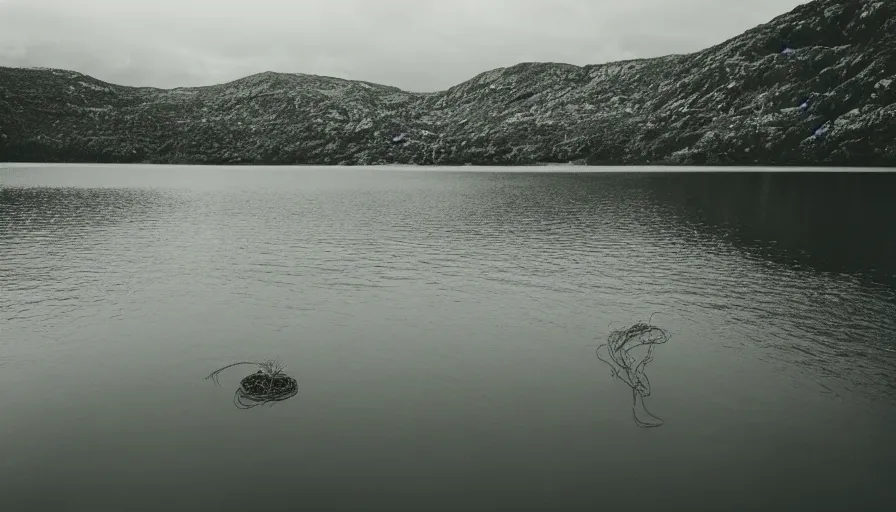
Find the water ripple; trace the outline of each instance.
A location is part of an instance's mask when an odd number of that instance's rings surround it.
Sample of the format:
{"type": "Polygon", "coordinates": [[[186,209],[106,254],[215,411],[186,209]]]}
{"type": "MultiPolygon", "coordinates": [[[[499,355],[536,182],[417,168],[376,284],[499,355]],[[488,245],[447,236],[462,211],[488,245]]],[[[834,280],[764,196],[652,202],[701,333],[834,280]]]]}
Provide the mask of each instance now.
{"type": "Polygon", "coordinates": [[[705,342],[758,350],[769,360],[806,366],[821,376],[843,379],[892,396],[896,314],[892,290],[874,287],[845,275],[824,274],[744,252],[723,231],[681,220],[643,191],[613,177],[466,174],[419,179],[393,176],[357,187],[326,176],[298,176],[287,188],[248,184],[241,190],[210,188],[206,185],[181,188],[107,188],[11,187],[0,189],[0,310],[3,322],[23,328],[40,322],[43,330],[113,320],[174,297],[309,311],[348,301],[392,303],[410,309],[426,299],[439,304],[476,304],[524,309],[529,321],[556,328],[572,315],[592,324],[595,332],[581,333],[586,341],[622,312],[640,320],[659,309],[705,342]]]}

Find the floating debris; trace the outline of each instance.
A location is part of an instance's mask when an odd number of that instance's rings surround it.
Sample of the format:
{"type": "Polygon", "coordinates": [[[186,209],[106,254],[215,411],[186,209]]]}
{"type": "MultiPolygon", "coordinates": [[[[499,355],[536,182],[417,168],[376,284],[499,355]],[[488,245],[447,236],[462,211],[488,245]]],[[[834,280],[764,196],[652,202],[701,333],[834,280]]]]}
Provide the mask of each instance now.
{"type": "Polygon", "coordinates": [[[234,405],[241,409],[247,409],[268,403],[279,402],[295,396],[298,392],[298,386],[296,380],[283,372],[286,365],[278,360],[269,360],[261,362],[239,362],[228,365],[217,370],[206,377],[218,384],[218,375],[225,370],[240,365],[254,365],[260,368],[256,373],[248,375],[241,380],[239,388],[234,392],[234,405]]]}
{"type": "Polygon", "coordinates": [[[667,342],[670,338],[669,333],[661,328],[652,326],[649,321],[636,323],[628,328],[612,331],[608,337],[608,343],[597,348],[597,358],[610,366],[612,376],[621,380],[632,389],[633,399],[633,415],[635,423],[641,428],[650,428],[660,426],[665,422],[648,411],[643,399],[651,394],[650,382],[645,373],[646,365],[653,360],[653,351],[656,346],[667,342]],[[633,351],[638,348],[643,352],[645,346],[647,351],[639,357],[633,351]]]}

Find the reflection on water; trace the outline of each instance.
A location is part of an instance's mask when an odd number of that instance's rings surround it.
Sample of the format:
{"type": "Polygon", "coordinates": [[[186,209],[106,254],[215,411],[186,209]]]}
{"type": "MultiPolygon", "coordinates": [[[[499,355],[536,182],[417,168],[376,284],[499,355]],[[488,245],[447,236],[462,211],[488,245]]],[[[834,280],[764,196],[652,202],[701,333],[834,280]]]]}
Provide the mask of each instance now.
{"type": "Polygon", "coordinates": [[[896,341],[896,317],[892,308],[896,298],[896,231],[886,227],[896,216],[896,204],[890,199],[896,191],[896,173],[659,173],[629,178],[633,187],[648,194],[659,212],[651,222],[701,246],[706,257],[732,253],[748,259],[746,264],[762,270],[747,279],[743,268],[727,268],[722,275],[710,274],[719,286],[726,286],[733,294],[725,298],[726,304],[714,306],[731,313],[737,329],[756,343],[769,345],[766,357],[783,359],[789,363],[812,367],[817,374],[829,377],[851,373],[849,388],[858,392],[868,386],[880,388],[874,393],[896,394],[896,378],[891,370],[896,341]],[[758,322],[767,323],[764,337],[750,333],[758,322]]]}
{"type": "Polygon", "coordinates": [[[896,285],[896,232],[890,226],[896,216],[896,202],[891,200],[896,187],[896,173],[733,173],[653,174],[638,184],[658,200],[674,207],[674,211],[681,220],[757,255],[796,268],[810,268],[820,272],[846,273],[896,285]]]}
{"type": "MultiPolygon", "coordinates": [[[[0,374],[2,419],[0,454],[0,502],[11,510],[126,509],[139,494],[148,508],[171,507],[243,511],[257,506],[257,493],[244,491],[245,468],[270,487],[266,499],[280,509],[594,510],[600,506],[639,510],[686,506],[713,509],[813,510],[878,509],[895,499],[887,450],[896,430],[895,321],[891,230],[867,230],[860,224],[892,214],[893,185],[884,176],[817,185],[814,178],[530,172],[509,173],[348,169],[287,169],[115,166],[51,167],[5,171],[0,189],[0,374]],[[235,412],[229,394],[196,378],[226,361],[250,361],[258,354],[281,354],[303,390],[275,406],[235,412]],[[625,340],[604,327],[614,320],[628,325],[656,313],[674,340],[653,351],[657,338],[625,340]],[[661,429],[640,430],[626,413],[632,402],[593,354],[594,336],[611,341],[601,354],[634,391],[636,422],[661,429]],[[651,493],[641,493],[644,478],[651,478],[651,493]],[[595,492],[594,481],[614,493],[595,492]]],[[[241,389],[247,374],[221,374],[224,389],[241,389]]],[[[270,382],[256,377],[247,390],[267,392],[270,382]]]]}

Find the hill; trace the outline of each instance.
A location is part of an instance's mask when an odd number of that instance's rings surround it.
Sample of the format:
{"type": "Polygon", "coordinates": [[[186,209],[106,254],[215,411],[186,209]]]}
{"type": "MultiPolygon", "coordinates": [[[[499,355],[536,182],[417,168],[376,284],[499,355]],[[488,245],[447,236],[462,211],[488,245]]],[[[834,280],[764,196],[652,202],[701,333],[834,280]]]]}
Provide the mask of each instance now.
{"type": "Polygon", "coordinates": [[[896,166],[896,1],[816,0],[721,44],[695,53],[580,67],[554,63],[525,63],[484,73],[445,91],[423,95],[371,83],[302,74],[263,73],[221,85],[166,90],[113,85],[69,70],[0,68],[0,161],[309,164],[381,164],[385,163],[511,165],[540,163],[774,165],[896,166]]]}

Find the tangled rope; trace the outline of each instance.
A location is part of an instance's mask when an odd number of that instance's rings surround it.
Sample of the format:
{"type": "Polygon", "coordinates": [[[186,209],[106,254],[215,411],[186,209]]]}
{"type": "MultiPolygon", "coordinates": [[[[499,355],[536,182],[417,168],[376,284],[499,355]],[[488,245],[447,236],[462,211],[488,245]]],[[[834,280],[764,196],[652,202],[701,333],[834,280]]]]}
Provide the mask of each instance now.
{"type": "Polygon", "coordinates": [[[238,408],[246,409],[272,402],[282,401],[295,396],[298,392],[297,382],[294,378],[284,375],[270,377],[260,370],[258,372],[242,379],[239,386],[234,395],[234,403],[238,408]]]}
{"type": "Polygon", "coordinates": [[[233,402],[236,407],[242,409],[248,409],[269,403],[282,401],[295,396],[298,392],[298,385],[296,380],[283,372],[286,366],[277,360],[268,360],[261,362],[239,362],[228,365],[217,370],[206,377],[219,385],[218,375],[226,369],[240,365],[254,365],[260,368],[256,373],[248,375],[240,381],[240,385],[234,394],[233,402]]]}
{"type": "Polygon", "coordinates": [[[644,403],[643,399],[651,394],[650,382],[645,372],[646,367],[653,359],[653,351],[656,346],[667,342],[670,338],[668,332],[658,327],[652,326],[649,322],[639,322],[627,328],[613,331],[609,334],[607,343],[597,348],[597,358],[610,366],[612,376],[619,379],[625,383],[632,389],[633,399],[632,411],[635,423],[641,428],[649,428],[661,426],[664,422],[649,411],[644,403]],[[639,358],[632,354],[633,350],[640,347],[647,347],[645,356],[639,358]]]}

